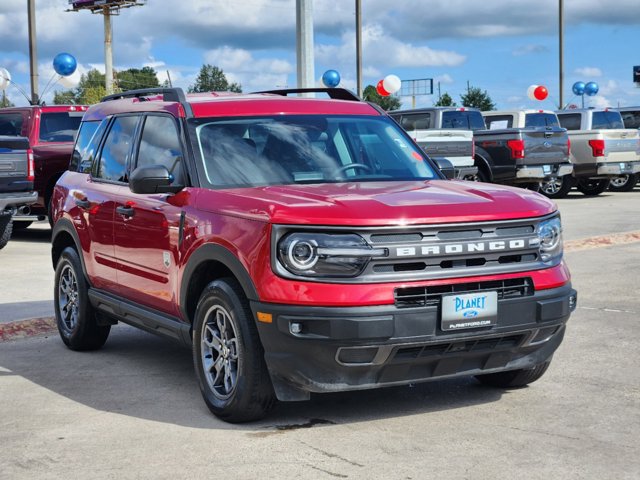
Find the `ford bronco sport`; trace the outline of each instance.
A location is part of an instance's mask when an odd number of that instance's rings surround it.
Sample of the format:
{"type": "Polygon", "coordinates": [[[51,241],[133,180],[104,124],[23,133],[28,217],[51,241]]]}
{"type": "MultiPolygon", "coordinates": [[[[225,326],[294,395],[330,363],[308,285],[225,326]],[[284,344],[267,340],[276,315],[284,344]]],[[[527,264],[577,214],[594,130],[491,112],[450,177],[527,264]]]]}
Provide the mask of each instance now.
{"type": "Polygon", "coordinates": [[[186,96],[180,89],[154,89],[112,95],[88,109],[82,121],[70,167],[57,184],[53,196],[52,258],[55,269],[55,313],[62,341],[73,350],[100,349],[117,321],[182,341],[192,348],[195,370],[205,402],[214,414],[232,423],[262,418],[276,401],[308,400],[310,393],[365,389],[467,375],[494,387],[520,387],[542,377],[564,336],[566,323],[577,301],[563,256],[560,216],[553,202],[536,193],[511,187],[446,180],[436,166],[399,126],[381,110],[342,89],[323,89],[331,98],[292,97],[301,90],[248,94],[206,93],[186,96]]]}

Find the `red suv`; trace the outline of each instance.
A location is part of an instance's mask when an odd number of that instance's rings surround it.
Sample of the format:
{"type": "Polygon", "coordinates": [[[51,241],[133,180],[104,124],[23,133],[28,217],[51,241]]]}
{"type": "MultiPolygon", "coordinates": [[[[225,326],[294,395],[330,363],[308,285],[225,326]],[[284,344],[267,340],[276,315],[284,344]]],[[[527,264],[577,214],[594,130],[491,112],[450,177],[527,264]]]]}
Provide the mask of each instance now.
{"type": "Polygon", "coordinates": [[[555,204],[536,193],[508,187],[449,180],[398,125],[381,110],[340,89],[327,89],[328,99],[286,96],[300,90],[246,94],[209,93],[185,96],[180,89],[153,89],[116,94],[89,108],[82,121],[70,167],[57,184],[51,203],[54,221],[52,257],[55,268],[55,311],[61,338],[71,350],[99,349],[118,320],[191,345],[195,369],[205,402],[214,414],[232,423],[264,417],[276,400],[307,400],[311,392],[330,392],[406,384],[445,377],[472,375],[484,383],[501,387],[519,387],[541,378],[562,338],[577,296],[562,258],[561,221],[555,204]]]}

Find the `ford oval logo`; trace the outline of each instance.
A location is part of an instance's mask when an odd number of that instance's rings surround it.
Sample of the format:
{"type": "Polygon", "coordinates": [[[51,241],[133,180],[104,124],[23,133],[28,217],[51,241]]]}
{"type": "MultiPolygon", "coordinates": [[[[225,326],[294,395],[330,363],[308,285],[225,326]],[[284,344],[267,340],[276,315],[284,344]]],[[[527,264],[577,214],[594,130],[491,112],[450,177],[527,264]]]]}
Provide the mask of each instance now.
{"type": "Polygon", "coordinates": [[[553,145],[550,142],[546,141],[542,144],[547,148],[549,148],[553,145]]]}
{"type": "Polygon", "coordinates": [[[479,313],[475,310],[471,310],[463,313],[463,316],[466,318],[472,318],[477,317],[479,313]]]}

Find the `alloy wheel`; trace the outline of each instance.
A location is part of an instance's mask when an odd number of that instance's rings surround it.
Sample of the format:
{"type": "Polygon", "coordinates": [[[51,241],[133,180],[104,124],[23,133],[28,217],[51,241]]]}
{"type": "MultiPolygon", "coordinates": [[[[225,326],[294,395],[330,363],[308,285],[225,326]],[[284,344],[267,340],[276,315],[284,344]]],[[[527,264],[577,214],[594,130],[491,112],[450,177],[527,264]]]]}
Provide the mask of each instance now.
{"type": "Polygon", "coordinates": [[[63,327],[71,334],[78,324],[78,308],[79,296],[77,279],[74,270],[70,265],[66,265],[62,271],[59,278],[58,293],[58,305],[63,327]]]}

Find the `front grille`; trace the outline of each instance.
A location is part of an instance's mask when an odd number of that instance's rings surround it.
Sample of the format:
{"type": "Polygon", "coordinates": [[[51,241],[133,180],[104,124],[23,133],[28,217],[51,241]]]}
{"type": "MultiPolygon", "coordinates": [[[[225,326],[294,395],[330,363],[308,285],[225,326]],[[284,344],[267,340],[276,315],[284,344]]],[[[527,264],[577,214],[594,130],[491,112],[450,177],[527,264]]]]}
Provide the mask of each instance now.
{"type": "Polygon", "coordinates": [[[474,293],[485,291],[496,291],[498,295],[498,300],[508,299],[529,296],[534,294],[534,286],[530,277],[494,281],[474,282],[455,284],[432,286],[397,288],[394,292],[394,299],[396,308],[435,307],[440,306],[442,295],[474,293]]]}

